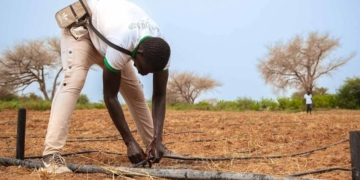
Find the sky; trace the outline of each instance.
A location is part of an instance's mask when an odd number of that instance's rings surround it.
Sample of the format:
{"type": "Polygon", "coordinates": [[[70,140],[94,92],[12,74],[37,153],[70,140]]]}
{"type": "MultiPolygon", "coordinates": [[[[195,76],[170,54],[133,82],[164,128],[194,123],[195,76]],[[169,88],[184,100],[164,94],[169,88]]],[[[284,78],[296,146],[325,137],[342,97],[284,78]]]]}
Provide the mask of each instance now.
{"type": "MultiPolygon", "coordinates": [[[[270,85],[266,85],[256,67],[259,58],[263,57],[267,52],[267,45],[280,41],[286,41],[298,34],[306,36],[310,32],[317,31],[321,33],[329,32],[332,37],[340,39],[341,46],[332,54],[336,57],[345,57],[356,51],[357,55],[352,60],[329,76],[325,76],[317,81],[317,86],[328,88],[330,93],[334,93],[343,83],[345,79],[349,77],[360,76],[360,21],[360,0],[354,0],[254,0],[159,0],[128,0],[135,3],[145,10],[158,24],[168,40],[172,50],[170,71],[174,70],[183,71],[193,71],[201,75],[208,75],[222,83],[222,86],[200,96],[198,100],[203,100],[215,98],[219,100],[234,100],[239,97],[249,97],[254,99],[269,98],[275,98],[281,95],[274,93],[270,85]]],[[[63,0],[59,1],[49,0],[1,0],[0,5],[1,9],[0,14],[0,52],[5,50],[24,40],[38,39],[47,37],[60,36],[60,30],[54,17],[57,11],[74,2],[76,0],[63,0]]],[[[87,95],[92,102],[102,101],[102,70],[96,67],[88,75],[82,93],[87,95]]],[[[144,77],[138,75],[143,84],[146,98],[151,100],[152,90],[152,74],[144,77]]],[[[39,91],[37,84],[32,84],[24,93],[39,91]]],[[[290,95],[291,91],[280,96],[290,95]]]]}

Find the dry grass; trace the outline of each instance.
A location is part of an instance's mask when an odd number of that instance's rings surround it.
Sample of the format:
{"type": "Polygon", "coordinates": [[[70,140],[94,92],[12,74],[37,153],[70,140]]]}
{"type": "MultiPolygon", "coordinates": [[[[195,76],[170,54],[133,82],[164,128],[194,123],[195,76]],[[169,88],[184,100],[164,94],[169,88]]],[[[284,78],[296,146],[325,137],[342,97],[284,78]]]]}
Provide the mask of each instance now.
{"type": "MultiPolygon", "coordinates": [[[[166,145],[179,154],[188,154],[192,157],[227,157],[287,155],[306,151],[335,143],[349,137],[349,131],[360,130],[360,111],[337,110],[317,112],[310,116],[303,113],[257,112],[239,112],[177,111],[168,110],[164,130],[164,142],[170,144],[166,145]]],[[[195,170],[256,173],[274,175],[286,175],[306,171],[336,166],[350,168],[350,156],[349,143],[345,142],[327,149],[300,156],[277,158],[219,161],[192,161],[165,159],[153,168],[162,168],[182,169],[187,168],[195,170]]],[[[117,152],[125,155],[108,154],[104,152],[98,152],[66,157],[66,162],[83,165],[120,166],[128,167],[132,166],[126,158],[126,148],[111,121],[106,110],[77,110],[72,117],[69,133],[69,141],[63,149],[63,153],[75,152],[89,150],[96,150],[117,152]],[[87,139],[103,141],[78,141],[87,139]]],[[[28,111],[27,120],[25,156],[38,156],[42,154],[45,133],[50,112],[28,111]]],[[[98,174],[81,174],[77,173],[56,175],[45,174],[32,169],[14,166],[10,167],[0,166],[1,179],[115,179],[112,175],[98,174]]],[[[17,111],[5,111],[0,113],[0,136],[11,136],[11,138],[0,138],[0,157],[15,157],[17,111]]],[[[342,180],[351,179],[351,172],[345,171],[332,171],[327,173],[308,175],[303,177],[342,180]]],[[[135,131],[135,127],[126,109],[125,114],[131,129],[135,131]]],[[[125,178],[123,175],[122,179],[157,179],[153,177],[143,177],[125,178]]],[[[134,136],[139,140],[138,133],[134,132],[134,136]]]]}

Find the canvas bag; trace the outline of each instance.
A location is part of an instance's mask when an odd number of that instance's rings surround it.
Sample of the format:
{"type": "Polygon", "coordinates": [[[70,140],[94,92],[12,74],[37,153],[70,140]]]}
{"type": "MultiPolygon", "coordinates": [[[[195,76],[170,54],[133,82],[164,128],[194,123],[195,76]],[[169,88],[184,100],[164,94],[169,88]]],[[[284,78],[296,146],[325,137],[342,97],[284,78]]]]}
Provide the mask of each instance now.
{"type": "MultiPolygon", "coordinates": [[[[80,0],[62,9],[55,14],[55,17],[58,24],[60,28],[70,28],[70,33],[75,37],[72,31],[77,25],[80,28],[85,28],[80,26],[84,25],[89,24],[90,27],[99,38],[108,45],[113,48],[121,52],[130,56],[132,56],[132,52],[128,50],[114,44],[108,40],[93,26],[91,18],[92,13],[86,1],[87,0],[80,0]]],[[[85,29],[80,29],[81,32],[85,29]]]]}
{"type": "Polygon", "coordinates": [[[91,17],[91,15],[92,15],[87,3],[86,0],[80,0],[76,2],[71,4],[72,5],[67,6],[59,11],[55,14],[55,17],[59,27],[62,28],[66,28],[72,25],[82,24],[86,16],[91,17]]]}

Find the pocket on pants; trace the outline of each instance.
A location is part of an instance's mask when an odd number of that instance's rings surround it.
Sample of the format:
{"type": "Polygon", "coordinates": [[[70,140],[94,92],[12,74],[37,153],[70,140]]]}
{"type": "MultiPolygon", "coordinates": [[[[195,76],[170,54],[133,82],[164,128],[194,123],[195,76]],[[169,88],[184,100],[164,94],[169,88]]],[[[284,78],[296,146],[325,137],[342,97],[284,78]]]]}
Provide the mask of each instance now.
{"type": "Polygon", "coordinates": [[[63,67],[64,71],[64,80],[62,85],[65,86],[69,85],[77,87],[82,87],[85,81],[85,80],[89,66],[88,62],[86,59],[86,53],[79,49],[68,49],[68,52],[64,52],[62,53],[67,53],[66,65],[67,66],[63,67]]]}

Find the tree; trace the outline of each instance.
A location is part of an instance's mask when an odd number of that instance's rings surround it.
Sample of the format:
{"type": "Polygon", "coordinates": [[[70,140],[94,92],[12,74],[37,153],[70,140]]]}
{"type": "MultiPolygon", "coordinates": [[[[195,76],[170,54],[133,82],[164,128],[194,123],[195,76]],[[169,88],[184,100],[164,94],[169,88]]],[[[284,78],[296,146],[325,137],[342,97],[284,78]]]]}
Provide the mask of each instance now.
{"type": "Polygon", "coordinates": [[[193,104],[195,101],[201,94],[211,90],[217,87],[221,86],[221,83],[215,80],[208,76],[201,76],[193,72],[183,72],[175,71],[170,74],[168,85],[167,88],[167,102],[169,103],[184,102],[184,101],[189,104],[193,104]]]}
{"type": "Polygon", "coordinates": [[[351,109],[359,109],[360,107],[360,77],[353,77],[355,78],[350,78],[346,79],[344,83],[337,91],[337,95],[338,105],[340,108],[351,109]]]}
{"type": "MultiPolygon", "coordinates": [[[[328,88],[322,87],[315,87],[313,91],[312,90],[312,94],[313,96],[320,95],[328,95],[328,88]]],[[[302,99],[307,92],[308,91],[301,90],[299,91],[297,91],[293,93],[291,97],[294,98],[298,98],[302,99]]]]}
{"type": "Polygon", "coordinates": [[[88,104],[90,101],[86,94],[80,94],[80,95],[77,101],[78,104],[88,104]]]}
{"type": "Polygon", "coordinates": [[[310,32],[306,40],[301,35],[296,35],[295,37],[285,44],[281,42],[268,46],[268,52],[265,57],[259,59],[259,63],[257,67],[261,74],[266,84],[271,84],[274,88],[275,92],[285,91],[289,88],[294,88],[299,91],[307,92],[308,91],[312,92],[314,87],[316,86],[316,80],[325,75],[331,75],[332,72],[345,64],[355,56],[355,52],[346,57],[341,57],[335,58],[330,54],[340,46],[339,39],[332,38],[328,33],[322,34],[315,32],[310,32]]]}
{"type": "Polygon", "coordinates": [[[59,61],[61,52],[60,47],[60,43],[59,38],[53,37],[55,38],[49,38],[42,40],[29,40],[22,43],[17,44],[13,47],[4,51],[0,60],[0,87],[5,87],[10,86],[14,88],[16,92],[22,91],[26,89],[29,85],[35,82],[38,83],[40,90],[44,96],[45,100],[50,100],[54,97],[54,93],[56,89],[57,84],[57,80],[62,70],[59,66],[60,61],[59,61]],[[54,79],[51,91],[52,91],[51,96],[48,95],[48,91],[46,81],[53,73],[54,69],[58,69],[56,75],[54,79]]]}
{"type": "Polygon", "coordinates": [[[9,101],[17,99],[18,97],[15,93],[13,88],[8,86],[6,87],[0,87],[0,100],[5,101],[9,101]]]}

